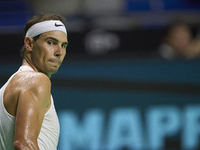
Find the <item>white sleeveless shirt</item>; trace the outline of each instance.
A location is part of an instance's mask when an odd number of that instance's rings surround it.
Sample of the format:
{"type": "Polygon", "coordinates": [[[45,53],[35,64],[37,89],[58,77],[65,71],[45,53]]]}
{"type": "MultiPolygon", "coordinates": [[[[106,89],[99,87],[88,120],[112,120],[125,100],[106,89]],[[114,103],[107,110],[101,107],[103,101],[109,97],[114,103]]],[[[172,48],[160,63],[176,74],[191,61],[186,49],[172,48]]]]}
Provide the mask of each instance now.
{"type": "MultiPolygon", "coordinates": [[[[6,110],[3,103],[3,98],[4,92],[8,84],[15,74],[21,71],[30,70],[34,71],[33,70],[31,67],[27,66],[21,66],[17,72],[13,74],[0,90],[0,150],[14,150],[13,144],[14,140],[15,124],[15,116],[10,115],[6,110]]],[[[52,96],[51,97],[51,106],[50,108],[45,115],[44,118],[40,132],[37,140],[40,150],[57,150],[58,141],[59,137],[60,129],[59,123],[56,111],[54,106],[54,102],[52,96]]]]}

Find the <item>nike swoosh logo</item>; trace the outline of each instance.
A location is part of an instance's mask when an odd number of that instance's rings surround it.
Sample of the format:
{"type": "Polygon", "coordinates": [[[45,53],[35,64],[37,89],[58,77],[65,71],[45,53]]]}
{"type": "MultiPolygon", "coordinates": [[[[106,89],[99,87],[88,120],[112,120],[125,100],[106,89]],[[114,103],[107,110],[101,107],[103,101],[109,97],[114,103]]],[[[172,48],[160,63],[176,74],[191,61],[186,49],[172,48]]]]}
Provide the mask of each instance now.
{"type": "Polygon", "coordinates": [[[56,24],[55,22],[55,25],[56,27],[63,26],[62,24],[56,24]]]}

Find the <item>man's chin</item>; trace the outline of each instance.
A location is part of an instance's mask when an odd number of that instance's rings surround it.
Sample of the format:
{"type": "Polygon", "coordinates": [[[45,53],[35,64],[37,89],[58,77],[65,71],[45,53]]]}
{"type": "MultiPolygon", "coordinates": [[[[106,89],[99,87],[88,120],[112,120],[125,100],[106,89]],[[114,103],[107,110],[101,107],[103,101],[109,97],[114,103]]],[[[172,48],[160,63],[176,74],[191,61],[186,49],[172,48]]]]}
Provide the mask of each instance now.
{"type": "Polygon", "coordinates": [[[52,68],[49,72],[52,74],[53,74],[57,73],[58,69],[59,68],[54,67],[56,68],[52,68]]]}
{"type": "Polygon", "coordinates": [[[53,74],[57,73],[58,69],[56,69],[52,71],[52,75],[53,74]]]}

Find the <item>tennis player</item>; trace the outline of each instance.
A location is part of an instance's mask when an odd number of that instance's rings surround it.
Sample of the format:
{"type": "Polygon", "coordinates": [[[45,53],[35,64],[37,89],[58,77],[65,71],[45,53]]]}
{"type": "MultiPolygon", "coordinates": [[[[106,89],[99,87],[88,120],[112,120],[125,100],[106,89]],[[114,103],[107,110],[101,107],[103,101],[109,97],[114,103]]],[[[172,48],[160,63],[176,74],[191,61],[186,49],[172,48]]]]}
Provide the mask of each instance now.
{"type": "Polygon", "coordinates": [[[41,15],[36,15],[28,21],[24,29],[24,45],[21,51],[21,54],[23,58],[22,64],[17,72],[13,74],[0,90],[0,150],[56,150],[58,144],[60,129],[59,123],[53,100],[51,93],[51,84],[50,77],[57,72],[66,54],[66,50],[68,43],[67,33],[65,25],[65,18],[56,14],[43,14],[41,15]]]}

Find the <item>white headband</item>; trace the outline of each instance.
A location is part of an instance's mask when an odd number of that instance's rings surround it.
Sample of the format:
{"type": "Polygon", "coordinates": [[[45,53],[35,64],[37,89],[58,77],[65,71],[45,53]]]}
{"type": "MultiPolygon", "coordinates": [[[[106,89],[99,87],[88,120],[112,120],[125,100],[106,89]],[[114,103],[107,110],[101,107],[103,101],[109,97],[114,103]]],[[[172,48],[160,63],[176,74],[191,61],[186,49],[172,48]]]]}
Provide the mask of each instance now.
{"type": "Polygon", "coordinates": [[[25,37],[32,37],[32,38],[40,34],[50,31],[61,31],[65,33],[67,36],[67,32],[64,24],[59,20],[48,20],[50,21],[45,21],[37,23],[30,27],[27,32],[25,37]]]}

